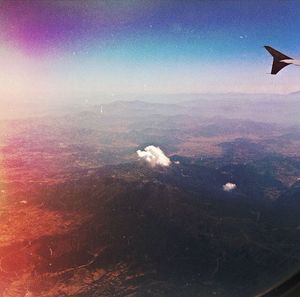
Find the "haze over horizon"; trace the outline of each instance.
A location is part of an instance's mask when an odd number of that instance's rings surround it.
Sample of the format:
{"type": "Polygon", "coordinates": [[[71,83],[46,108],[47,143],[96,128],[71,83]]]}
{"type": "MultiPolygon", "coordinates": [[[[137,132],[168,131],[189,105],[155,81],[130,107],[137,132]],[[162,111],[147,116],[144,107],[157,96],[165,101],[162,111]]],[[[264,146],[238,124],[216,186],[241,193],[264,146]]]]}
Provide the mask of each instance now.
{"type": "Polygon", "coordinates": [[[0,1],[0,64],[2,71],[0,78],[0,94],[3,99],[27,98],[39,100],[56,96],[95,96],[103,94],[129,93],[133,94],[220,93],[236,92],[245,93],[289,93],[299,90],[299,68],[291,66],[286,68],[276,76],[265,74],[270,72],[272,59],[262,46],[268,44],[292,57],[300,57],[299,17],[300,3],[295,1],[255,1],[248,3],[233,1],[190,1],[186,3],[179,1],[28,1],[0,1]]]}

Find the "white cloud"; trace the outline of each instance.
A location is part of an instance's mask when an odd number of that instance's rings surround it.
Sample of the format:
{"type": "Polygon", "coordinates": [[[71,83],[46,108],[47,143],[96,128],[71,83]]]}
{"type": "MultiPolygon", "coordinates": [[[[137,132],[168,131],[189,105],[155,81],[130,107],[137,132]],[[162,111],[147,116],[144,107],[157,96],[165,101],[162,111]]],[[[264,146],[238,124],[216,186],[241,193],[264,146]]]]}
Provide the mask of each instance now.
{"type": "Polygon", "coordinates": [[[236,184],[228,182],[228,184],[227,182],[224,186],[223,184],[223,190],[227,192],[231,191],[237,188],[236,184]]]}
{"type": "Polygon", "coordinates": [[[169,166],[171,163],[171,161],[164,153],[159,147],[156,147],[152,145],[148,146],[142,151],[140,150],[137,151],[138,157],[144,160],[153,166],[159,165],[162,166],[169,166]]]}

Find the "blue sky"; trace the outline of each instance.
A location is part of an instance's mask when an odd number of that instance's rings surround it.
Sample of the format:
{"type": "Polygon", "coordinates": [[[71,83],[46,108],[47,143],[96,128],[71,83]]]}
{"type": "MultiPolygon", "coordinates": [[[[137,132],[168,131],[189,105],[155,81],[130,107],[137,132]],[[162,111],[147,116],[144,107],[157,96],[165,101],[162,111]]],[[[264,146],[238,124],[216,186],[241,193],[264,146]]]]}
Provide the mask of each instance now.
{"type": "Polygon", "coordinates": [[[123,93],[181,93],[210,92],[285,93],[300,90],[300,68],[292,66],[285,68],[276,76],[269,75],[272,60],[262,45],[270,45],[293,57],[300,57],[300,1],[128,1],[46,1],[0,1],[0,66],[4,70],[0,76],[0,91],[4,96],[29,97],[38,94],[45,96],[83,94],[87,96],[93,96],[104,93],[108,94],[123,93]]]}

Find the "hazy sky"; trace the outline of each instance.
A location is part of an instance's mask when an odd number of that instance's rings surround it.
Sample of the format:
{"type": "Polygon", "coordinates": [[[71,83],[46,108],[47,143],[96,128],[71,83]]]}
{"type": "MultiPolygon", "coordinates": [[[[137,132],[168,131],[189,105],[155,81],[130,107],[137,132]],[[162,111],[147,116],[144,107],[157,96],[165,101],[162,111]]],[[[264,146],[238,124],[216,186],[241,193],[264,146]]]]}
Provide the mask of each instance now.
{"type": "Polygon", "coordinates": [[[129,1],[125,0],[115,1],[72,0],[68,1],[38,0],[34,1],[0,0],[0,97],[17,96],[27,97],[83,94],[92,96],[102,93],[160,93],[229,92],[258,92],[283,93],[300,90],[300,67],[290,66],[284,69],[276,76],[265,74],[271,70],[271,58],[262,46],[270,45],[293,57],[300,57],[300,1],[294,1],[162,1],[129,1]]]}

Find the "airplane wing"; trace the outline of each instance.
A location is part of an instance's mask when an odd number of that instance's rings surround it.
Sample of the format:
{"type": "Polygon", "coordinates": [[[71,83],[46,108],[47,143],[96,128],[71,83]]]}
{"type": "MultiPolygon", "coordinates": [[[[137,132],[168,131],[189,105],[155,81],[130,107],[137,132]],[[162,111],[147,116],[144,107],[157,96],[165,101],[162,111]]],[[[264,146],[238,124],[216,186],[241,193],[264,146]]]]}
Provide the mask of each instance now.
{"type": "Polygon", "coordinates": [[[264,46],[267,51],[273,56],[273,62],[272,67],[271,74],[277,74],[278,72],[289,64],[284,62],[280,62],[283,60],[287,60],[287,59],[291,60],[292,58],[280,52],[269,46],[264,46]]]}

